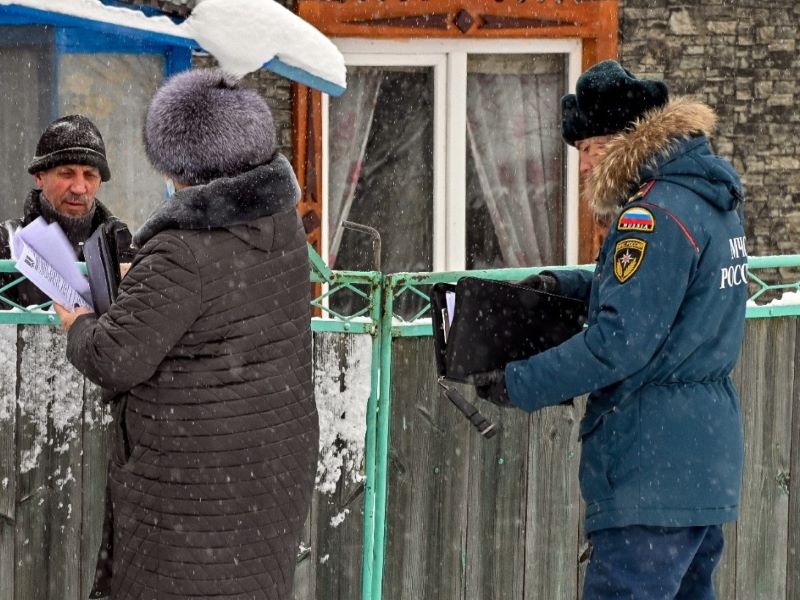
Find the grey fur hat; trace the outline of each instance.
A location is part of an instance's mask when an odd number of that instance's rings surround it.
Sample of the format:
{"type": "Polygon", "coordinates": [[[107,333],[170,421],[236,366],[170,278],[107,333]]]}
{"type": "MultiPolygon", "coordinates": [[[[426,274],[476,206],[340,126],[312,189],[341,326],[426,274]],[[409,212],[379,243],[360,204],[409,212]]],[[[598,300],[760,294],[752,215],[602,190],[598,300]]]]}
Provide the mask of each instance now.
{"type": "Polygon", "coordinates": [[[237,80],[219,69],[200,69],[182,72],[168,79],[155,94],[150,104],[144,126],[144,143],[147,156],[157,170],[177,181],[189,185],[205,184],[218,178],[238,175],[270,160],[276,150],[276,138],[272,114],[264,100],[254,91],[240,87],[237,80]]]}

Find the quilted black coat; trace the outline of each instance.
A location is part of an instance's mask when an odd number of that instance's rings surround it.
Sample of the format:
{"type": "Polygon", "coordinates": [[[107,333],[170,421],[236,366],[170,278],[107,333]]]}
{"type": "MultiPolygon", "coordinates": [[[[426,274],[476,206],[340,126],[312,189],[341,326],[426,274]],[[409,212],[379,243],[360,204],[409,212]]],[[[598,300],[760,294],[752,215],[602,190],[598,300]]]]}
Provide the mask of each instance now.
{"type": "Polygon", "coordinates": [[[115,434],[109,476],[109,496],[113,518],[100,557],[93,598],[109,595],[115,600],[174,600],[192,598],[279,600],[290,598],[301,530],[309,509],[318,450],[318,418],[313,398],[309,298],[309,268],[304,232],[296,211],[297,185],[287,159],[277,155],[272,161],[241,175],[182,190],[156,210],[133,240],[142,247],[122,283],[117,301],[103,317],[80,316],[69,332],[67,356],[80,371],[114,395],[115,434]]]}

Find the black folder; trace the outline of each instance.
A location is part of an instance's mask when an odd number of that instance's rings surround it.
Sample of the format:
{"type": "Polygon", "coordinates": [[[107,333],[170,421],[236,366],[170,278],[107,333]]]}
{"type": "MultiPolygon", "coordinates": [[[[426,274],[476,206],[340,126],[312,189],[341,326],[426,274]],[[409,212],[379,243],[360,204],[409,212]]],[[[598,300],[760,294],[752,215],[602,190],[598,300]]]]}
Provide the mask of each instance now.
{"type": "Polygon", "coordinates": [[[439,375],[452,380],[469,382],[472,374],[503,368],[509,362],[526,358],[559,344],[581,331],[586,320],[587,308],[583,301],[549,293],[511,282],[464,277],[455,284],[434,284],[431,294],[432,317],[437,370],[439,375]],[[455,292],[455,309],[453,315],[449,315],[446,294],[455,292]]]}
{"type": "Polygon", "coordinates": [[[102,315],[108,310],[116,298],[121,278],[119,261],[115,241],[105,235],[104,227],[98,227],[84,243],[83,249],[84,259],[86,263],[89,282],[94,310],[97,315],[102,315]]]}

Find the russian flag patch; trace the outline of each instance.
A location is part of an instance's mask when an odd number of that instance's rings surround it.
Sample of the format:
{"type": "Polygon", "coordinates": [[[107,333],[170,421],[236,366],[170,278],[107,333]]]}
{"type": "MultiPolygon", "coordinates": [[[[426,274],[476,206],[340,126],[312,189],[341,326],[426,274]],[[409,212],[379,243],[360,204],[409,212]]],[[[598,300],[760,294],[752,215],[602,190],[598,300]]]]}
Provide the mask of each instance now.
{"type": "Polygon", "coordinates": [[[640,207],[634,207],[626,210],[621,214],[618,220],[617,227],[617,231],[632,231],[648,233],[654,231],[655,225],[655,220],[653,214],[647,209],[640,207]]]}

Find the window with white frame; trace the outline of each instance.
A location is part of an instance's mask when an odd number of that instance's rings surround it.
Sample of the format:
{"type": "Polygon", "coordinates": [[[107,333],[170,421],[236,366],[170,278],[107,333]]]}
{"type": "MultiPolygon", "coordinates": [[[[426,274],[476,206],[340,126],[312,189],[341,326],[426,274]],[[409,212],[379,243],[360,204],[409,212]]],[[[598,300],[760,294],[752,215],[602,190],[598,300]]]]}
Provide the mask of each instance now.
{"type": "Polygon", "coordinates": [[[348,89],[341,97],[328,99],[323,108],[323,251],[333,268],[362,270],[375,268],[370,237],[341,225],[347,220],[370,226],[381,234],[381,269],[385,272],[475,269],[558,264],[577,261],[577,162],[573,153],[567,151],[560,136],[560,98],[573,86],[580,70],[580,43],[576,40],[419,40],[396,42],[361,39],[334,39],[348,63],[348,89]]]}

